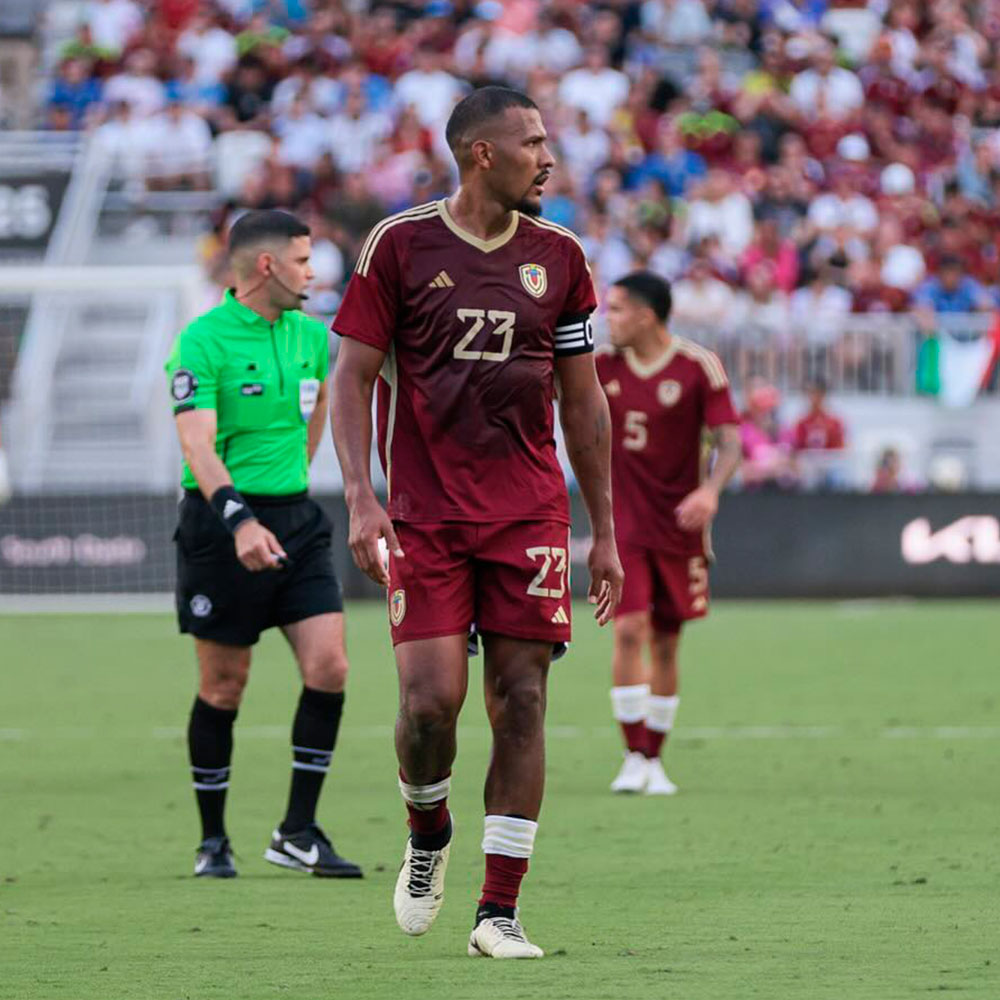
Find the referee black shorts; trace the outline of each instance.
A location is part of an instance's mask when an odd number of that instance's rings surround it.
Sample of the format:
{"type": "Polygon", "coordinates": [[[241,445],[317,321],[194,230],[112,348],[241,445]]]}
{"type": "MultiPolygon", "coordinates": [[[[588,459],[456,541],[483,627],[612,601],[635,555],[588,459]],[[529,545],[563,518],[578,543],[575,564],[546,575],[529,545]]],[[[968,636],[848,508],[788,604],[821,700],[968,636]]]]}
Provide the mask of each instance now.
{"type": "Polygon", "coordinates": [[[261,524],[273,532],[290,558],[290,564],[280,569],[250,572],[236,558],[234,539],[199,492],[187,491],[180,504],[178,526],[174,536],[177,547],[177,574],[176,601],[180,632],[226,644],[247,646],[255,644],[264,629],[290,624],[323,613],[343,611],[342,591],[332,564],[332,523],[319,505],[304,493],[289,497],[245,496],[261,524]]]}

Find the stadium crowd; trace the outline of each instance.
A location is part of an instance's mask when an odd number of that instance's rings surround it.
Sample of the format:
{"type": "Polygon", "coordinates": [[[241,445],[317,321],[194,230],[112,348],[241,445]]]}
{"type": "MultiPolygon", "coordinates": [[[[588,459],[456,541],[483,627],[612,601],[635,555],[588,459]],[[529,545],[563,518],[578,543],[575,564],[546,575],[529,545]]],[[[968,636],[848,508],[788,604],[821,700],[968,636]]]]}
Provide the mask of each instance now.
{"type": "Polygon", "coordinates": [[[436,0],[370,4],[355,0],[91,0],[79,4],[74,32],[53,61],[42,113],[49,129],[89,129],[135,191],[216,189],[226,202],[203,254],[217,282],[225,280],[222,237],[234,209],[281,206],[304,214],[315,232],[316,305],[331,314],[370,226],[385,215],[447,194],[455,179],[443,133],[449,110],[471,86],[502,82],[531,94],[542,110],[559,164],[546,190],[545,215],[581,234],[601,291],[631,268],[649,268],[674,282],[674,325],[717,348],[745,391],[748,419],[753,376],[802,389],[818,375],[866,390],[898,377],[893,352],[874,338],[860,346],[845,329],[851,317],[913,313],[928,331],[941,313],[991,312],[1000,302],[1000,0],[657,0],[584,3],[573,0],[436,0]]]}

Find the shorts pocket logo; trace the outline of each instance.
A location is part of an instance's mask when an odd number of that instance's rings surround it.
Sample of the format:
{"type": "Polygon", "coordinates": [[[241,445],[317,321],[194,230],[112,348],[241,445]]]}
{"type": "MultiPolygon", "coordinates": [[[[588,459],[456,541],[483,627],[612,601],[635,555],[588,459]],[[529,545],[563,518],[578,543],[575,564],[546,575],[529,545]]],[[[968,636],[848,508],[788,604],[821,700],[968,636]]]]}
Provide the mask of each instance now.
{"type": "Polygon", "coordinates": [[[392,595],[390,601],[390,619],[392,626],[397,627],[402,623],[406,613],[406,598],[404,590],[398,589],[392,595]]]}
{"type": "Polygon", "coordinates": [[[308,422],[315,409],[318,397],[320,385],[320,380],[313,378],[300,380],[299,385],[299,408],[303,421],[308,422]]]}
{"type": "Polygon", "coordinates": [[[190,599],[190,608],[193,615],[199,618],[204,618],[211,614],[212,608],[212,602],[206,595],[198,594],[190,599]]]}

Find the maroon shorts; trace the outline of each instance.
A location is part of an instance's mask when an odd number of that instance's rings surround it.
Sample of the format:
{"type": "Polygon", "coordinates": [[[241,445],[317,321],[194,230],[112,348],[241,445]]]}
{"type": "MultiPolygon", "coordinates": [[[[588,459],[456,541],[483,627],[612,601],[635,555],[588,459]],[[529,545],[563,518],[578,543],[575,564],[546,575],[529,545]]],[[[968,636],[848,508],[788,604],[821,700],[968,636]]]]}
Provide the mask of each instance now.
{"type": "Polygon", "coordinates": [[[653,626],[658,632],[677,633],[682,622],[703,617],[708,613],[709,595],[707,562],[704,556],[679,555],[619,544],[619,553],[625,576],[622,598],[615,617],[641,611],[650,611],[653,626]]]}
{"type": "Polygon", "coordinates": [[[480,524],[459,522],[421,523],[394,523],[404,558],[390,557],[388,607],[393,644],[466,632],[474,622],[478,632],[557,643],[569,642],[571,630],[571,603],[569,583],[569,527],[564,522],[529,521],[480,524]]]}

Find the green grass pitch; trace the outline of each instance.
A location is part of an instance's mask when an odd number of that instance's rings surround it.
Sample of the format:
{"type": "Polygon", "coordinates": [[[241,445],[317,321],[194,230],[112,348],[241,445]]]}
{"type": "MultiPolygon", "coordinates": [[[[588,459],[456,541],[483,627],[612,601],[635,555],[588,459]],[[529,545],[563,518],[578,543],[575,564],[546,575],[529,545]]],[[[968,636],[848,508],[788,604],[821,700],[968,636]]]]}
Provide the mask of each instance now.
{"type": "Polygon", "coordinates": [[[15,1000],[256,1000],[266,998],[606,998],[894,1000],[952,991],[970,1000],[1000,998],[1000,641],[996,603],[721,604],[683,639],[682,708],[667,767],[682,791],[674,800],[616,799],[606,790],[620,759],[607,696],[610,639],[577,607],[577,643],[552,674],[548,785],[534,861],[522,896],[524,924],[549,956],[539,963],[499,963],[465,958],[466,939],[481,878],[481,784],[489,747],[476,669],[462,724],[452,803],[457,826],[444,911],[427,937],[407,940],[394,926],[390,895],[406,835],[390,735],[397,695],[383,608],[349,607],[350,682],[345,721],[320,816],[340,849],[367,869],[364,882],[325,882],[273,868],[260,857],[284,805],[289,769],[288,729],[299,683],[279,635],[261,643],[238,728],[228,817],[241,877],[225,884],[190,877],[197,834],[182,732],[193,690],[192,652],[167,615],[0,616],[0,997],[15,1000]]]}

